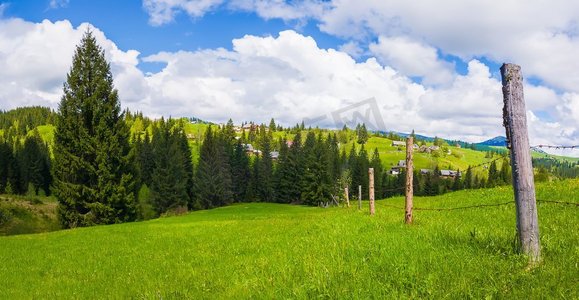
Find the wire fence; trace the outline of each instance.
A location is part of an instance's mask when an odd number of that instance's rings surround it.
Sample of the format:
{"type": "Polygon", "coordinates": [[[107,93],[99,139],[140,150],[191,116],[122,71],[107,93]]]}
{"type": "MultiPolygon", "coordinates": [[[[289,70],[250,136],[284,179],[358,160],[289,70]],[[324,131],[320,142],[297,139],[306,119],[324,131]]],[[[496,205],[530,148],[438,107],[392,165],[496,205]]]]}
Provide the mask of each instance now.
{"type": "Polygon", "coordinates": [[[541,144],[533,146],[532,146],[529,148],[534,149],[542,148],[557,149],[579,149],[579,145],[566,145],[568,146],[562,145],[546,145],[541,144]]]}
{"type": "MultiPolygon", "coordinates": [[[[506,202],[490,204],[483,204],[466,206],[452,207],[434,207],[430,208],[422,207],[413,207],[412,210],[423,211],[449,211],[470,209],[479,208],[497,207],[506,205],[515,204],[515,201],[508,201],[506,202]]],[[[579,202],[569,202],[561,201],[547,200],[537,199],[536,201],[539,203],[546,203],[553,204],[568,205],[572,206],[579,207],[579,202]]],[[[384,203],[380,204],[383,206],[400,209],[404,210],[405,207],[384,203]]]]}
{"type": "MultiPolygon", "coordinates": [[[[515,204],[515,201],[509,201],[507,202],[498,203],[492,204],[483,204],[466,206],[452,207],[435,207],[431,208],[423,207],[413,207],[413,210],[422,211],[449,211],[470,209],[483,208],[504,206],[506,205],[515,204]]],[[[572,145],[568,146],[560,145],[545,145],[541,144],[530,147],[531,149],[540,148],[565,149],[579,149],[579,145],[572,145]]],[[[552,200],[536,199],[537,203],[543,203],[565,205],[579,207],[579,202],[561,201],[552,200]]],[[[467,167],[471,170],[489,165],[499,160],[503,160],[509,157],[501,155],[500,156],[485,162],[467,167]]],[[[386,203],[381,203],[382,206],[405,210],[405,207],[403,207],[386,203]]],[[[385,190],[382,192],[388,192],[401,191],[407,189],[404,185],[403,187],[394,188],[385,190]]]]}

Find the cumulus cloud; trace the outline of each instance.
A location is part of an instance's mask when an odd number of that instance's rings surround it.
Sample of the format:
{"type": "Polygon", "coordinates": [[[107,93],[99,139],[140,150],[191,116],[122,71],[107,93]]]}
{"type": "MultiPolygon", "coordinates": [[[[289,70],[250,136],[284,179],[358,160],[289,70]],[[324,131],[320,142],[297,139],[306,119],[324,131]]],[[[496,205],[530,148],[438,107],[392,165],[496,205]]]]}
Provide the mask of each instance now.
{"type": "MultiPolygon", "coordinates": [[[[372,57],[360,62],[342,51],[320,48],[314,39],[291,30],[282,32],[277,36],[260,37],[248,35],[232,41],[232,49],[203,49],[195,51],[162,52],[142,58],[138,51],[120,49],[97,28],[91,27],[99,43],[106,51],[123,106],[153,116],[193,116],[219,122],[232,118],[237,122],[248,121],[267,122],[272,116],[285,125],[295,124],[305,118],[315,119],[314,126],[336,126],[333,114],[366,99],[374,98],[384,129],[410,132],[413,128],[418,133],[477,141],[502,133],[500,81],[493,77],[488,67],[476,60],[469,61],[467,75],[454,75],[445,86],[427,86],[413,82],[408,76],[372,57]],[[136,67],[140,61],[165,63],[161,71],[146,75],[136,67]]],[[[46,105],[56,108],[62,92],[62,85],[69,70],[74,49],[89,25],[84,23],[75,29],[68,21],[32,23],[17,19],[0,20],[0,106],[4,109],[25,105],[46,105]]],[[[532,143],[546,142],[562,144],[578,143],[579,94],[571,92],[561,94],[543,86],[527,84],[531,110],[549,110],[556,121],[546,122],[530,112],[530,132],[532,143]]],[[[345,110],[345,119],[354,117],[357,113],[368,114],[368,107],[359,107],[361,111],[345,110]]]]}
{"type": "Polygon", "coordinates": [[[392,66],[403,74],[408,76],[417,77],[423,77],[423,82],[427,84],[444,84],[448,83],[452,80],[454,71],[454,65],[438,58],[437,49],[431,46],[410,39],[406,37],[390,37],[380,36],[377,43],[371,43],[369,47],[371,53],[377,57],[383,64],[392,66]]]}
{"type": "Polygon", "coordinates": [[[184,12],[193,18],[202,17],[207,12],[213,9],[223,3],[223,0],[143,0],[143,7],[149,15],[149,23],[155,26],[159,26],[173,21],[177,13],[184,12]]]}
{"type": "Polygon", "coordinates": [[[311,18],[317,18],[323,15],[324,11],[328,9],[330,4],[328,1],[314,0],[309,0],[291,1],[289,2],[277,0],[233,0],[229,2],[228,8],[235,10],[242,10],[254,12],[265,19],[282,19],[286,21],[293,20],[305,20],[311,18]]]}
{"type": "Polygon", "coordinates": [[[323,15],[319,18],[321,30],[334,35],[356,39],[369,35],[395,37],[403,36],[425,41],[430,45],[446,53],[458,56],[467,61],[475,57],[483,56],[498,62],[510,61],[522,65],[525,74],[536,76],[556,89],[579,92],[579,77],[576,71],[579,67],[579,60],[574,58],[579,51],[579,38],[577,34],[577,24],[579,20],[579,2],[566,0],[525,2],[513,1],[502,3],[498,8],[483,0],[469,1],[449,1],[421,2],[419,7],[414,2],[389,0],[381,1],[360,1],[354,2],[337,0],[332,2],[331,8],[324,11],[323,15]]]}
{"type": "Polygon", "coordinates": [[[49,8],[54,9],[66,7],[68,6],[70,0],[50,0],[49,4],[49,8]]]}
{"type": "MultiPolygon", "coordinates": [[[[39,23],[33,23],[15,19],[0,19],[0,105],[3,110],[26,105],[43,105],[56,108],[62,94],[62,85],[70,68],[75,47],[80,41],[90,24],[85,23],[75,28],[67,21],[50,22],[46,20],[39,23]]],[[[125,52],[121,50],[111,41],[106,38],[103,32],[91,26],[94,35],[105,51],[115,77],[115,83],[124,99],[135,99],[142,96],[147,91],[144,87],[141,72],[136,68],[138,52],[133,50],[125,52]]]]}

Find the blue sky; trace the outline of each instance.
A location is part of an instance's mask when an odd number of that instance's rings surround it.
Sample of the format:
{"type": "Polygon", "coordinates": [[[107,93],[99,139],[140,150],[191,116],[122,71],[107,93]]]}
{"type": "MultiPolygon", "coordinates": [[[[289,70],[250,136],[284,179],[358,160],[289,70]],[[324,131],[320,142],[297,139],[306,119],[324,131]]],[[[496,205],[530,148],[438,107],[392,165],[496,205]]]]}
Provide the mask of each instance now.
{"type": "Polygon", "coordinates": [[[483,0],[460,2],[446,0],[416,3],[392,0],[377,1],[297,0],[125,0],[121,1],[55,0],[0,0],[0,109],[7,109],[23,105],[48,105],[56,109],[75,45],[90,24],[109,59],[123,106],[154,116],[195,116],[217,122],[228,120],[265,122],[272,116],[288,126],[304,119],[319,119],[319,126],[340,127],[333,118],[335,112],[367,99],[374,99],[385,130],[408,131],[473,141],[478,141],[504,134],[501,117],[502,105],[499,68],[503,62],[515,62],[523,67],[531,142],[537,144],[579,144],[579,61],[575,58],[579,50],[579,4],[570,0],[554,0],[547,3],[512,1],[498,8],[483,0]]]}

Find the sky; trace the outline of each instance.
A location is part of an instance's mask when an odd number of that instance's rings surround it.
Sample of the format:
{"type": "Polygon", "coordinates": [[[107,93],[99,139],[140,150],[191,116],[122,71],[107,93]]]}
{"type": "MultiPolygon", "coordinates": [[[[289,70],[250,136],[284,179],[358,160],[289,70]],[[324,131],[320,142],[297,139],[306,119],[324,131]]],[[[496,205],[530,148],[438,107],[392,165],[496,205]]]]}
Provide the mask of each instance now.
{"type": "MultiPolygon", "coordinates": [[[[244,121],[267,122],[272,118],[287,127],[303,121],[306,125],[336,128],[365,121],[373,130],[406,132],[476,142],[503,135],[500,67],[504,62],[516,63],[522,67],[530,144],[579,145],[579,2],[571,0],[508,0],[497,2],[481,0],[398,1],[394,0],[126,0],[0,0],[0,110],[6,110],[21,106],[42,105],[57,109],[75,48],[89,27],[105,51],[123,107],[154,117],[196,117],[215,122],[224,122],[231,118],[238,124],[244,121]]],[[[579,150],[546,150],[552,153],[579,157],[579,150]]]]}

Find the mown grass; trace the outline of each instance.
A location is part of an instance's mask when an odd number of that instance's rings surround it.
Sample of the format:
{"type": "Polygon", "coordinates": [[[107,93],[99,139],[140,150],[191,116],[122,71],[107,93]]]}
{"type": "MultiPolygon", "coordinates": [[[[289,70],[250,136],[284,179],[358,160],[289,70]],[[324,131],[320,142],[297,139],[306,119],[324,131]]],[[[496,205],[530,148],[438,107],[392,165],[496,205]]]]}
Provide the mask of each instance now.
{"type": "MultiPolygon", "coordinates": [[[[534,268],[528,268],[527,258],[515,251],[515,205],[448,211],[415,211],[415,223],[410,226],[403,224],[403,210],[391,206],[403,207],[403,197],[377,201],[377,215],[368,216],[366,202],[361,212],[354,208],[321,208],[259,203],[241,204],[180,216],[137,223],[76,229],[42,234],[0,237],[0,299],[32,298],[140,298],[173,299],[316,298],[349,299],[372,298],[495,298],[518,299],[545,298],[578,299],[579,219],[575,205],[539,203],[539,213],[543,262],[534,268]]],[[[415,198],[415,206],[422,208],[458,207],[476,204],[502,203],[513,199],[510,187],[465,191],[434,197],[415,198]]],[[[579,180],[562,181],[538,186],[538,199],[579,201],[579,180]]]]}

